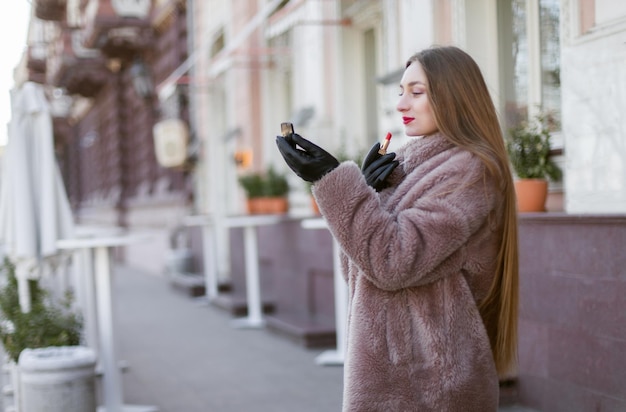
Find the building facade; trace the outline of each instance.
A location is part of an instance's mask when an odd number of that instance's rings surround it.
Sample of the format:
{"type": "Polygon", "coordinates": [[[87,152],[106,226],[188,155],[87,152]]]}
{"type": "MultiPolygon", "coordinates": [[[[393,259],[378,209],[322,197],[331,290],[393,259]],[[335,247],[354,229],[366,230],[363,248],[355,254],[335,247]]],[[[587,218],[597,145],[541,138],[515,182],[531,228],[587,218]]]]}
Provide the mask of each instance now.
{"type": "MultiPolygon", "coordinates": [[[[613,292],[626,290],[621,257],[610,247],[591,248],[583,233],[593,233],[593,239],[605,238],[609,246],[625,240],[626,188],[626,117],[619,115],[626,110],[626,7],[609,0],[360,0],[222,1],[194,1],[194,51],[199,53],[190,75],[197,94],[195,116],[198,135],[205,149],[196,183],[198,209],[219,217],[243,212],[243,195],[235,179],[242,173],[271,164],[288,172],[273,142],[282,121],[293,121],[296,131],[335,154],[343,153],[355,159],[388,132],[393,132],[391,151],[405,141],[396,107],[398,83],[407,57],[431,44],[456,45],[468,51],[480,65],[506,131],[520,121],[547,114],[554,122],[552,155],[564,171],[563,181],[551,183],[547,214],[540,216],[520,216],[521,266],[520,365],[517,378],[521,401],[542,410],[565,410],[620,409],[626,407],[620,356],[626,344],[623,319],[612,318],[598,323],[603,306],[625,304],[613,292]],[[253,162],[245,169],[234,160],[238,152],[252,152],[253,162]],[[608,368],[588,367],[594,360],[608,368]],[[598,348],[610,348],[599,356],[598,348]]],[[[303,183],[291,173],[292,216],[306,216],[310,212],[303,183]]],[[[217,224],[219,244],[228,245],[228,232],[217,224]]],[[[222,259],[220,276],[227,280],[229,266],[226,258],[222,259]]]]}
{"type": "Polygon", "coordinates": [[[621,213],[626,212],[624,175],[623,119],[618,115],[624,106],[624,80],[619,69],[624,64],[624,8],[606,0],[531,0],[351,1],[220,1],[194,2],[194,43],[198,57],[192,70],[198,82],[196,115],[199,134],[211,151],[206,157],[216,169],[225,171],[227,178],[213,186],[202,174],[198,175],[198,199],[203,209],[219,207],[208,200],[213,189],[223,200],[226,214],[241,211],[241,195],[234,176],[243,171],[232,162],[233,153],[249,150],[253,153],[252,169],[272,162],[282,167],[273,143],[280,121],[295,120],[297,131],[332,150],[357,155],[391,130],[395,146],[403,143],[401,124],[395,110],[397,84],[405,61],[414,52],[434,44],[452,44],[464,48],[479,62],[500,114],[504,131],[520,121],[544,112],[554,117],[553,152],[565,173],[563,181],[552,184],[549,210],[576,213],[621,213]],[[590,81],[602,89],[601,97],[580,86],[580,78],[591,75],[590,81]]]}
{"type": "MultiPolygon", "coordinates": [[[[180,224],[181,217],[190,213],[213,213],[220,216],[244,212],[243,194],[236,178],[247,171],[263,169],[269,164],[286,171],[273,142],[282,121],[293,120],[297,131],[335,152],[355,159],[388,132],[393,132],[392,149],[403,143],[402,125],[395,111],[397,85],[405,60],[416,51],[434,44],[454,44],[467,50],[480,64],[501,117],[503,130],[540,112],[552,115],[558,125],[553,138],[555,158],[565,171],[563,182],[552,183],[549,210],[576,213],[622,213],[626,208],[623,132],[624,81],[619,69],[624,61],[624,9],[607,0],[442,0],[438,1],[376,0],[335,1],[327,0],[148,1],[41,1],[34,2],[28,53],[22,66],[32,78],[50,85],[58,115],[55,119],[56,142],[71,200],[80,222],[135,227],[155,228],[163,245],[165,232],[180,224]],[[152,128],[159,120],[170,117],[181,118],[189,128],[195,167],[166,168],[157,163],[152,128]],[[602,97],[580,87],[582,77],[589,77],[602,97]],[[235,161],[241,153],[251,154],[251,164],[243,165],[235,161]],[[142,81],[150,89],[140,93],[142,81]]],[[[305,186],[292,175],[292,213],[307,213],[309,206],[305,186]]]]}
{"type": "Polygon", "coordinates": [[[29,47],[19,68],[20,76],[45,84],[53,107],[55,147],[77,223],[86,226],[101,226],[148,232],[154,236],[152,245],[141,245],[126,249],[124,259],[145,269],[162,271],[170,235],[180,223],[181,218],[189,213],[193,203],[191,161],[174,168],[163,167],[157,160],[153,127],[162,120],[175,118],[188,125],[189,112],[186,86],[179,86],[168,100],[158,101],[154,84],[163,80],[188,57],[186,2],[177,0],[151,1],[81,0],[54,1],[40,0],[33,2],[28,41],[29,47]]]}
{"type": "MultiPolygon", "coordinates": [[[[51,95],[59,110],[55,125],[55,139],[71,201],[78,221],[154,231],[159,242],[125,250],[128,263],[162,271],[169,234],[190,214],[210,214],[215,224],[218,275],[223,282],[232,278],[230,231],[220,223],[223,217],[244,213],[244,194],[237,180],[240,175],[272,165],[289,174],[292,218],[311,216],[305,184],[287,169],[273,141],[283,121],[292,121],[297,132],[336,154],[357,159],[388,132],[394,134],[390,151],[404,143],[403,125],[395,109],[399,83],[405,61],[415,52],[434,44],[459,46],[470,53],[481,67],[505,131],[520,121],[545,113],[555,120],[553,155],[565,173],[562,181],[551,184],[547,215],[520,216],[522,253],[522,311],[519,379],[525,401],[542,410],[578,410],[579,404],[618,408],[626,405],[622,373],[585,369],[584,358],[593,363],[591,352],[608,345],[615,351],[626,348],[623,316],[598,325],[595,309],[608,302],[623,303],[612,291],[626,291],[623,259],[599,246],[587,258],[601,259],[598,279],[593,265],[558,265],[559,259],[574,259],[593,246],[574,242],[591,229],[595,237],[617,245],[626,238],[626,116],[626,6],[611,0],[162,0],[147,1],[97,0],[33,1],[37,19],[31,25],[30,46],[21,71],[51,86],[51,95]],[[162,167],[155,157],[153,125],[166,118],[181,118],[190,129],[187,161],[179,167],[162,167]],[[554,292],[576,289],[578,299],[598,304],[579,309],[582,318],[569,319],[566,312],[558,320],[534,309],[535,302],[554,302],[554,292]],[[574,353],[558,336],[584,337],[586,346],[574,353]],[[566,371],[549,363],[559,361],[573,365],[566,371]],[[593,385],[594,377],[606,383],[602,389],[593,385]],[[557,406],[551,399],[558,390],[562,395],[557,406]],[[541,261],[530,254],[540,247],[541,261]],[[538,347],[529,337],[540,337],[538,347]]],[[[276,242],[277,230],[270,230],[265,244],[276,242]]]]}

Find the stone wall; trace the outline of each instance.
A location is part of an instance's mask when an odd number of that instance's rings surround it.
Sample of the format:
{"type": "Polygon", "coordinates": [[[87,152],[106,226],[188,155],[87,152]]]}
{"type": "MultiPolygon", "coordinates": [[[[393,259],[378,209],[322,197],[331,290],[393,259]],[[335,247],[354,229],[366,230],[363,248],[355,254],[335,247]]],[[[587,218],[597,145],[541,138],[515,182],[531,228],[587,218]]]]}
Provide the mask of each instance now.
{"type": "Polygon", "coordinates": [[[520,215],[520,292],[519,359],[518,388],[520,400],[524,405],[551,412],[596,411],[626,411],[626,252],[626,216],[585,216],[547,213],[520,215]]]}
{"type": "Polygon", "coordinates": [[[576,17],[576,0],[562,1],[561,66],[560,80],[562,93],[562,128],[565,150],[565,210],[569,213],[624,213],[626,209],[626,148],[625,144],[626,122],[626,77],[623,72],[626,65],[626,19],[625,8],[607,0],[579,2],[581,6],[596,6],[595,22],[592,13],[586,13],[586,17],[591,19],[590,26],[581,34],[580,21],[576,17]]]}

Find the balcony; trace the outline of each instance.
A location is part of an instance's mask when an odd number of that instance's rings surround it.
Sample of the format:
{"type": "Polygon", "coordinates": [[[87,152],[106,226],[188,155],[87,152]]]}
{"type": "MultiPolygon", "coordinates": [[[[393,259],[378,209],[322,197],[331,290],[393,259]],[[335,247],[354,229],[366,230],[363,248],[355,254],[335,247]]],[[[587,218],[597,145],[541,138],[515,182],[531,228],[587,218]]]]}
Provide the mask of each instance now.
{"type": "Polygon", "coordinates": [[[83,15],[85,23],[84,32],[84,46],[90,48],[99,50],[108,57],[129,60],[133,58],[136,54],[150,45],[152,40],[152,31],[149,18],[151,7],[151,0],[88,0],[83,9],[83,15]]]}
{"type": "Polygon", "coordinates": [[[45,46],[38,44],[32,44],[28,46],[26,57],[26,67],[28,72],[28,76],[29,80],[34,81],[38,83],[44,83],[45,79],[46,71],[46,67],[45,46]]]}
{"type": "Polygon", "coordinates": [[[110,76],[110,72],[106,66],[106,60],[98,50],[85,49],[82,45],[80,31],[63,28],[52,45],[52,50],[49,56],[47,66],[47,83],[61,88],[65,88],[70,95],[78,95],[89,98],[95,97],[102,88],[110,76]]]}
{"type": "Polygon", "coordinates": [[[66,16],[66,10],[67,0],[36,0],[34,3],[34,12],[36,17],[42,20],[51,21],[61,21],[65,20],[66,16]]]}

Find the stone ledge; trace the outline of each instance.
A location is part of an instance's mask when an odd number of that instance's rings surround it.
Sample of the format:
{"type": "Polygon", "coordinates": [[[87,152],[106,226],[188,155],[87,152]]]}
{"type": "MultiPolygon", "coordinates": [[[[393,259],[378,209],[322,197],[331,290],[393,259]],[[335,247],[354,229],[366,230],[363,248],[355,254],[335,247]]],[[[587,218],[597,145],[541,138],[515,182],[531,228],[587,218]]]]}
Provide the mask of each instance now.
{"type": "MultiPolygon", "coordinates": [[[[247,301],[245,296],[240,296],[229,293],[221,293],[211,301],[211,304],[226,311],[233,316],[238,317],[247,316],[247,301]]],[[[274,310],[274,302],[266,299],[262,299],[262,313],[272,313],[274,310]]]]}
{"type": "Polygon", "coordinates": [[[330,348],[336,346],[336,332],[333,325],[329,325],[312,318],[304,318],[292,316],[288,317],[284,316],[279,317],[277,316],[266,316],[267,329],[271,331],[288,338],[298,344],[308,348],[330,348]]]}
{"type": "Polygon", "coordinates": [[[617,224],[626,225],[626,214],[571,214],[559,212],[536,212],[532,213],[521,213],[517,215],[520,222],[529,223],[535,223],[546,224],[550,223],[559,224],[617,224]]]}
{"type": "Polygon", "coordinates": [[[169,274],[170,284],[174,289],[182,292],[186,295],[192,297],[197,297],[205,295],[205,286],[204,277],[200,275],[194,274],[169,274]]]}

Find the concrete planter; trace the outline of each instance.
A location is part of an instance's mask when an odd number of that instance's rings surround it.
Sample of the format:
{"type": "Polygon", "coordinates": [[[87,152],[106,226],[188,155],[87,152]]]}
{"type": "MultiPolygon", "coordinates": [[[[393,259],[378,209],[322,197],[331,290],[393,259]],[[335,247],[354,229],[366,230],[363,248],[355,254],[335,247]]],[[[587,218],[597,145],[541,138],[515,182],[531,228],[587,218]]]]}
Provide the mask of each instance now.
{"type": "Polygon", "coordinates": [[[18,361],[20,385],[20,412],[92,412],[96,410],[95,372],[96,357],[94,351],[88,348],[80,346],[65,346],[23,350],[18,361]]]}
{"type": "Polygon", "coordinates": [[[186,248],[182,249],[170,249],[166,258],[166,269],[168,273],[172,275],[181,274],[189,274],[193,272],[193,259],[193,252],[189,249],[186,248]]]}

